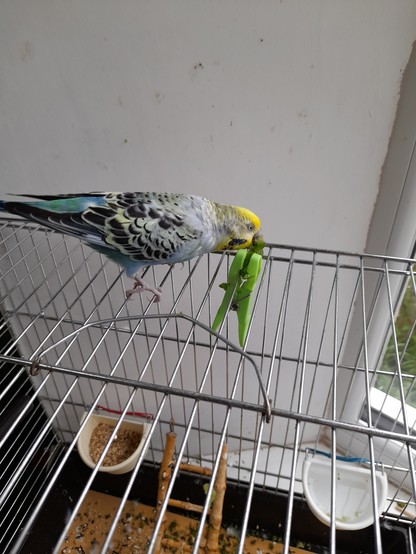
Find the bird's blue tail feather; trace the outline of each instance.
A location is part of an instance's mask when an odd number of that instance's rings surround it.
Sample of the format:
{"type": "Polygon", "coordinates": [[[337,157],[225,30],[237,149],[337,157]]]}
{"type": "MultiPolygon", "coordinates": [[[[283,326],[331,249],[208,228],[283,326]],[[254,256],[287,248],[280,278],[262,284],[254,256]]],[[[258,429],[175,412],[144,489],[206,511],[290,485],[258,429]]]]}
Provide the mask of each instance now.
{"type": "Polygon", "coordinates": [[[101,206],[106,204],[106,200],[103,193],[83,193],[85,194],[49,195],[45,196],[39,195],[12,195],[33,198],[34,200],[25,201],[5,200],[0,200],[0,211],[10,211],[11,206],[15,206],[18,204],[21,206],[31,206],[52,212],[59,213],[79,213],[94,205],[101,206]]]}

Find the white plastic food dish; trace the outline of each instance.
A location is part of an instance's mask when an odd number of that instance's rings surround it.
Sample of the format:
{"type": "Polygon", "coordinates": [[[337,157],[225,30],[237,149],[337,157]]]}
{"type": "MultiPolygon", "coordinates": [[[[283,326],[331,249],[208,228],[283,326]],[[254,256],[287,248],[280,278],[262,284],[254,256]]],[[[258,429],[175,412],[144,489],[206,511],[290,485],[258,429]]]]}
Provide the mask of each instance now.
{"type": "MultiPolygon", "coordinates": [[[[351,462],[341,462],[336,460],[336,482],[335,523],[336,528],[340,530],[356,530],[368,527],[374,523],[374,517],[372,499],[371,470],[351,462]]],[[[304,492],[309,508],[320,521],[329,526],[331,522],[331,467],[332,461],[318,456],[310,456],[306,455],[303,466],[303,484],[304,492]]],[[[376,471],[377,500],[378,515],[380,515],[385,505],[387,494],[387,477],[384,472],[376,471]]]]}
{"type": "MultiPolygon", "coordinates": [[[[124,419],[119,429],[127,429],[135,431],[141,435],[141,440],[136,450],[127,458],[121,463],[111,466],[100,466],[98,471],[115,474],[122,474],[131,471],[134,467],[140,454],[143,449],[144,443],[150,429],[150,424],[132,420],[124,419]]],[[[94,429],[100,422],[115,426],[118,421],[117,417],[106,416],[97,414],[91,414],[83,430],[78,439],[77,446],[79,454],[84,463],[91,468],[94,469],[96,465],[91,458],[89,446],[91,435],[94,429]]],[[[81,418],[81,424],[89,414],[86,411],[81,418]]]]}

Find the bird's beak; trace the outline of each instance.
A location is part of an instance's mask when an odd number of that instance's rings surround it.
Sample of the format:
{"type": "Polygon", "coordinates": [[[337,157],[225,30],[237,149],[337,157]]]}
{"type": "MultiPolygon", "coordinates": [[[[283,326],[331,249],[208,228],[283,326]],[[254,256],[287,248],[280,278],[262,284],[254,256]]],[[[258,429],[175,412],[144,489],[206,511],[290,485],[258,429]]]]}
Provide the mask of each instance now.
{"type": "Polygon", "coordinates": [[[262,234],[260,231],[254,234],[252,241],[251,250],[257,253],[261,254],[265,245],[264,239],[262,234]]]}
{"type": "Polygon", "coordinates": [[[262,231],[259,231],[253,235],[252,242],[253,245],[256,246],[262,243],[264,243],[264,238],[262,233],[260,232],[262,231]]]}

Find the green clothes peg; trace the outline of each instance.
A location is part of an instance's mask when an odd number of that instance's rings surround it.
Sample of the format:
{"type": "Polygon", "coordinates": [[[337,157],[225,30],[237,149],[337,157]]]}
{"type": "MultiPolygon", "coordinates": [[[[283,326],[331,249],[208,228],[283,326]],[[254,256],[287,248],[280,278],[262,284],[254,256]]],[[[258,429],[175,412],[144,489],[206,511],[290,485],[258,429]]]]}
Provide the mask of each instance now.
{"type": "Polygon", "coordinates": [[[261,270],[262,260],[262,255],[257,252],[262,250],[263,245],[253,250],[248,250],[242,249],[237,252],[230,268],[227,279],[227,283],[220,285],[225,291],[223,300],[214,319],[212,326],[213,330],[216,331],[224,319],[229,308],[237,313],[239,341],[241,347],[243,346],[246,338],[251,317],[251,294],[255,286],[261,270]]]}

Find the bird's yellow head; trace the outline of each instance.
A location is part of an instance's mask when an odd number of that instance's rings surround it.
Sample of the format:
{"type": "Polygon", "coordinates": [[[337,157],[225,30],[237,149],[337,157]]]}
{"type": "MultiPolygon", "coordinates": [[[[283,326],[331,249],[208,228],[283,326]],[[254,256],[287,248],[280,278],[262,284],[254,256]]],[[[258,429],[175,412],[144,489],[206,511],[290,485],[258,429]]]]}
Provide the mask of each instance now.
{"type": "Polygon", "coordinates": [[[225,219],[226,223],[224,226],[226,230],[226,235],[217,247],[215,251],[231,250],[235,250],[244,248],[248,248],[264,240],[260,232],[261,226],[260,220],[256,214],[245,208],[233,206],[227,206],[227,211],[225,219]]]}

